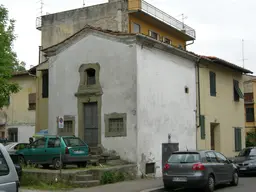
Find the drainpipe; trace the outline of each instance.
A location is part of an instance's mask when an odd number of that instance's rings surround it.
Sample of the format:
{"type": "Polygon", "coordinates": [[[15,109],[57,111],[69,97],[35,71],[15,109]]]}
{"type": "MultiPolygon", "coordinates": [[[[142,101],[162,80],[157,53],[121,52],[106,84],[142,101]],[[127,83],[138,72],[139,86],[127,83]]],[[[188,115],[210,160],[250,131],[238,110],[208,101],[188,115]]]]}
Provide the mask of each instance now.
{"type": "Polygon", "coordinates": [[[187,47],[188,46],[194,44],[194,39],[193,41],[185,45],[186,49],[187,47]]]}
{"type": "Polygon", "coordinates": [[[196,112],[196,149],[198,149],[198,137],[197,130],[201,125],[200,117],[201,115],[201,106],[200,91],[200,75],[199,66],[200,60],[203,58],[199,57],[195,64],[196,64],[196,70],[197,76],[196,74],[197,89],[197,93],[198,97],[196,99],[196,106],[198,106],[198,114],[199,124],[197,124],[197,109],[196,112]]]}

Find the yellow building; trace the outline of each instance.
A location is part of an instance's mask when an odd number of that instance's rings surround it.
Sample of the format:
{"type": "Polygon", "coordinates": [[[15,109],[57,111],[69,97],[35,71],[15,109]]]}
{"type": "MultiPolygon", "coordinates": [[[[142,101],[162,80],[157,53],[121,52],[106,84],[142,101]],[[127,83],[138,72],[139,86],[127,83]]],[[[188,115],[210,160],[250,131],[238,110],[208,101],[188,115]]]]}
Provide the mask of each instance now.
{"type": "Polygon", "coordinates": [[[244,91],[245,101],[244,105],[245,109],[245,123],[246,135],[250,132],[255,132],[256,134],[256,123],[255,119],[256,119],[255,113],[256,103],[255,105],[256,97],[256,76],[248,75],[244,75],[244,91]]]}
{"type": "Polygon", "coordinates": [[[221,152],[227,156],[233,156],[245,146],[244,112],[243,79],[243,73],[252,73],[252,72],[223,60],[215,57],[201,57],[199,68],[199,72],[197,76],[198,80],[198,106],[199,126],[197,137],[197,141],[198,149],[212,149],[221,152]]]}
{"type": "Polygon", "coordinates": [[[11,95],[9,101],[9,105],[3,108],[0,113],[1,113],[0,118],[2,117],[2,122],[4,122],[4,130],[1,134],[1,137],[8,137],[10,140],[15,141],[24,142],[28,142],[29,137],[33,135],[35,131],[35,121],[36,99],[36,78],[32,76],[27,72],[18,72],[13,75],[11,81],[16,83],[20,86],[21,90],[17,93],[11,95]]]}
{"type": "MultiPolygon", "coordinates": [[[[57,44],[63,41],[79,31],[87,24],[92,26],[115,31],[134,33],[140,33],[151,37],[155,39],[179,48],[184,50],[189,45],[193,43],[196,37],[195,30],[178,20],[143,0],[109,0],[109,2],[97,5],[46,15],[37,18],[37,29],[41,31],[41,44],[40,49],[42,50],[57,44]]],[[[37,76],[37,98],[36,121],[36,131],[48,129],[48,63],[42,52],[40,52],[39,65],[31,69],[30,72],[37,76]]]]}

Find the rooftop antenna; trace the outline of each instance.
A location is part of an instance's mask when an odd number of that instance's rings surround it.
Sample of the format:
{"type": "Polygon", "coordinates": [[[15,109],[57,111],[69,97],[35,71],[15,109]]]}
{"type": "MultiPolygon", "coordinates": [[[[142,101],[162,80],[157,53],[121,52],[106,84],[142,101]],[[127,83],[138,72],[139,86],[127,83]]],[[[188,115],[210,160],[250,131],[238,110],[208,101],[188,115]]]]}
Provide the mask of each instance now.
{"type": "Polygon", "coordinates": [[[43,14],[43,8],[44,4],[43,0],[40,0],[40,6],[41,4],[40,9],[41,17],[43,14]]]}
{"type": "Polygon", "coordinates": [[[242,56],[243,68],[245,67],[245,60],[246,60],[248,59],[245,59],[244,54],[244,39],[242,39],[242,56]]]}
{"type": "Polygon", "coordinates": [[[182,13],[182,14],[177,17],[182,17],[182,29],[185,30],[185,19],[189,18],[186,16],[182,13]]]}
{"type": "Polygon", "coordinates": [[[83,7],[85,7],[85,0],[83,0],[83,7]]]}

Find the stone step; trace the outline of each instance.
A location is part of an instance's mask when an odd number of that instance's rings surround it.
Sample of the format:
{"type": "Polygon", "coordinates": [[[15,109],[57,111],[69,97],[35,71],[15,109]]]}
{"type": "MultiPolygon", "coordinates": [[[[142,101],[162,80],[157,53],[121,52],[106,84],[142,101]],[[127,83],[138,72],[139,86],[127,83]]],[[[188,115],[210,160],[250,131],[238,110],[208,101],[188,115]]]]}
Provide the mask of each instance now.
{"type": "Polygon", "coordinates": [[[100,185],[100,181],[98,180],[91,180],[89,181],[73,181],[72,183],[77,186],[80,187],[92,187],[100,185]]]}
{"type": "Polygon", "coordinates": [[[82,174],[80,175],[76,175],[76,181],[88,181],[93,180],[93,175],[91,174],[82,174]]]}

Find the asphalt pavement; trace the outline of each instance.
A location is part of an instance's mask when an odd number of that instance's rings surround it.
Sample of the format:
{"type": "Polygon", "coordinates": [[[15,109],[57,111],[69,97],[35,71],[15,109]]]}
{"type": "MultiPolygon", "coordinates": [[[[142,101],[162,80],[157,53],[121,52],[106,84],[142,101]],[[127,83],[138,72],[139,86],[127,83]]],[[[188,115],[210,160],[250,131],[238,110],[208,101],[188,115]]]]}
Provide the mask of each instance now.
{"type": "MultiPolygon", "coordinates": [[[[256,190],[256,177],[240,177],[239,184],[239,185],[235,187],[231,187],[227,185],[220,186],[214,191],[219,192],[255,192],[256,190]]],[[[151,191],[152,192],[169,192],[163,189],[160,189],[158,190],[151,191]]],[[[175,192],[193,192],[190,190],[178,190],[175,192]]],[[[195,192],[198,190],[194,190],[195,192]]],[[[149,191],[147,191],[147,192],[151,192],[149,191]]]]}

